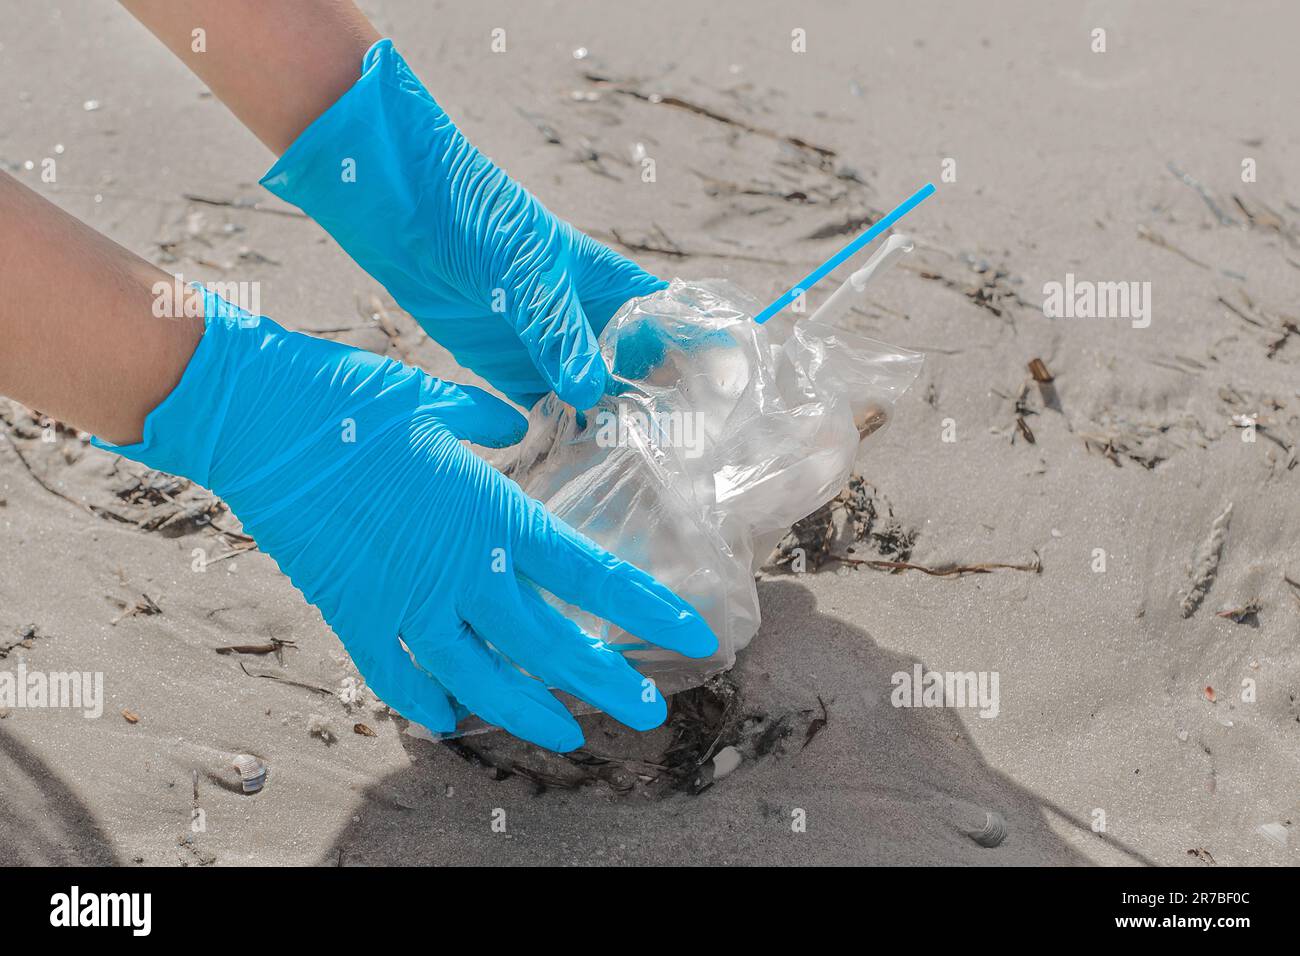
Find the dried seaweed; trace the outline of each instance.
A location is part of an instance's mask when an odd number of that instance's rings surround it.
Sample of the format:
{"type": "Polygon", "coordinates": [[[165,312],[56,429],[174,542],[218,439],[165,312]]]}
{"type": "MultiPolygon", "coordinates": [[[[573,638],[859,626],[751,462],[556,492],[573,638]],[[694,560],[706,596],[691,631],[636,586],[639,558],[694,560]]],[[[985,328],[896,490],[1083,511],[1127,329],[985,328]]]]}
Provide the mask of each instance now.
{"type": "Polygon", "coordinates": [[[131,523],[128,519],[110,510],[76,500],[51,485],[37,473],[8,430],[0,430],[3,434],[23,467],[38,485],[47,492],[71,504],[81,510],[99,516],[126,523],[131,523]]]}
{"type": "Polygon", "coordinates": [[[1265,323],[1253,317],[1246,314],[1240,309],[1229,302],[1221,296],[1217,296],[1217,301],[1222,305],[1244,321],[1256,327],[1263,328],[1265,323]]]}
{"type": "Polygon", "coordinates": [[[190,193],[183,193],[183,197],[186,201],[210,206],[223,207],[293,218],[309,218],[299,210],[265,205],[261,201],[247,198],[233,199],[218,197],[213,197],[190,193]]]}
{"type": "Polygon", "coordinates": [[[1208,533],[1198,550],[1195,567],[1191,571],[1189,586],[1180,603],[1183,618],[1189,617],[1193,614],[1209,591],[1216,576],[1233,509],[1232,503],[1228,503],[1223,512],[1214,520],[1208,533]]]}
{"type": "Polygon", "coordinates": [[[611,228],[611,233],[616,241],[631,251],[655,254],[675,258],[688,258],[691,254],[685,251],[674,241],[667,234],[658,224],[652,224],[654,239],[636,240],[625,238],[618,230],[611,228]]]}
{"type": "MultiPolygon", "coordinates": [[[[229,511],[221,501],[187,480],[151,470],[129,476],[113,492],[119,507],[109,507],[71,497],[41,475],[15,438],[33,438],[29,424],[0,413],[0,430],[21,464],[37,485],[50,494],[93,516],[167,537],[178,537],[201,530],[209,530],[227,540],[254,546],[252,538],[244,534],[218,527],[215,521],[229,511]]],[[[76,434],[56,422],[49,422],[58,436],[65,438],[76,434]]],[[[122,463],[118,458],[112,466],[115,474],[122,463]]],[[[34,420],[42,416],[26,409],[34,420]]],[[[73,440],[80,444],[80,437],[73,440]]]]}
{"type": "Polygon", "coordinates": [[[710,679],[705,685],[670,696],[667,727],[672,739],[659,757],[653,759],[605,754],[586,748],[560,755],[522,747],[517,741],[472,736],[439,740],[442,745],[470,764],[490,770],[495,781],[503,781],[517,776],[530,781],[537,796],[552,788],[570,790],[599,785],[621,795],[636,792],[659,799],[682,793],[699,795],[713,786],[712,759],[729,746],[741,752],[752,761],[782,753],[785,742],[801,731],[805,747],[825,726],[829,715],[820,697],[821,717],[811,708],[770,715],[745,710],[741,689],[732,675],[723,673],[710,679]],[[559,760],[567,761],[573,773],[557,772],[552,765],[559,760]],[[494,746],[500,746],[504,752],[494,752],[494,746]]]}
{"type": "Polygon", "coordinates": [[[1148,470],[1153,470],[1178,451],[1185,450],[1189,443],[1203,448],[1208,446],[1211,439],[1203,424],[1194,416],[1186,415],[1174,420],[1134,421],[1107,411],[1097,424],[1099,431],[1078,431],[1087,451],[1100,453],[1118,467],[1125,460],[1131,461],[1148,470]]]}
{"type": "Polygon", "coordinates": [[[1198,193],[1206,205],[1212,211],[1221,226],[1239,226],[1240,222],[1228,214],[1223,210],[1209,190],[1201,183],[1177,167],[1170,161],[1166,167],[1175,177],[1198,193]]]}
{"type": "Polygon", "coordinates": [[[498,758],[486,750],[479,747],[469,738],[445,739],[440,742],[449,750],[470,764],[492,770],[494,781],[503,781],[517,775],[533,783],[535,796],[540,796],[550,789],[576,790],[585,785],[595,782],[596,777],[584,775],[564,776],[525,765],[511,758],[498,758]]]}
{"type": "Polygon", "coordinates": [[[1137,236],[1159,247],[1175,253],[1189,262],[1201,268],[1211,269],[1210,265],[1194,257],[1182,249],[1174,245],[1161,235],[1144,226],[1139,226],[1137,230],[1137,236]]]}
{"type": "Polygon", "coordinates": [[[892,505],[863,477],[855,474],[851,477],[845,490],[819,509],[794,524],[788,534],[777,546],[768,566],[799,569],[801,561],[810,570],[816,570],[828,561],[848,561],[848,554],[833,553],[837,540],[848,537],[852,543],[846,550],[856,552],[861,545],[866,545],[882,558],[906,561],[910,556],[918,532],[904,526],[894,515],[892,505]]]}
{"type": "Polygon", "coordinates": [[[122,612],[109,623],[114,626],[125,619],[137,616],[153,616],[163,614],[162,610],[154,600],[146,594],[142,594],[133,602],[129,602],[116,598],[108,598],[111,602],[118,606],[122,612]]]}
{"type": "Polygon", "coordinates": [[[1042,572],[1041,558],[1035,550],[1033,561],[1016,564],[996,562],[989,562],[973,564],[950,564],[932,567],[901,561],[863,560],[848,558],[839,559],[846,563],[871,567],[880,570],[900,571],[915,570],[930,576],[943,577],[963,576],[969,574],[978,574],[989,573],[996,570],[1014,570],[1037,574],[1042,572]]]}
{"type": "Polygon", "coordinates": [[[1130,446],[1116,436],[1102,436],[1085,434],[1081,436],[1085,444],[1085,448],[1090,452],[1096,451],[1113,463],[1117,467],[1121,467],[1121,456],[1136,462],[1149,470],[1154,469],[1164,458],[1157,456],[1146,456],[1133,452],[1130,446]]]}
{"type": "Polygon", "coordinates": [[[130,507],[124,516],[141,530],[160,533],[165,537],[179,537],[210,527],[214,519],[225,513],[225,506],[217,498],[204,494],[192,493],[187,501],[177,499],[195,487],[189,481],[156,471],[148,471],[140,475],[130,476],[128,481],[114,490],[115,497],[130,507]]]}
{"type": "Polygon", "coordinates": [[[817,698],[821,711],[821,716],[813,719],[810,723],[805,735],[803,743],[800,749],[805,749],[811,742],[825,727],[828,723],[828,712],[825,703],[819,694],[817,698]]]}
{"type": "Polygon", "coordinates": [[[1292,335],[1300,337],[1300,321],[1283,316],[1281,323],[1281,335],[1266,345],[1266,357],[1270,359],[1274,358],[1279,350],[1284,346],[1292,335]]]}
{"type": "Polygon", "coordinates": [[[822,225],[805,236],[809,240],[820,240],[858,233],[883,217],[886,213],[873,209],[869,209],[860,213],[852,214],[846,218],[822,225]]]}
{"type": "Polygon", "coordinates": [[[273,674],[251,672],[240,660],[239,665],[241,669],[247,676],[256,678],[269,679],[333,698],[336,696],[334,691],[321,687],[300,682],[273,674]]]}
{"type": "Polygon", "coordinates": [[[674,95],[646,91],[630,83],[594,72],[586,72],[582,75],[587,81],[603,86],[615,93],[633,98],[650,104],[661,105],[686,111],[718,123],[787,144],[809,155],[820,166],[829,168],[832,160],[837,154],[835,150],[816,144],[794,135],[782,133],[755,125],[690,100],[674,95]]]}
{"type": "Polygon", "coordinates": [[[527,112],[522,107],[516,107],[517,112],[540,132],[547,144],[554,145],[563,145],[563,140],[559,133],[541,116],[527,112]]]}
{"type": "Polygon", "coordinates": [[[1246,217],[1251,227],[1271,230],[1279,234],[1293,248],[1300,244],[1294,231],[1286,222],[1281,215],[1259,200],[1251,200],[1250,204],[1239,195],[1233,193],[1232,200],[1246,217]]]}
{"type": "Polygon", "coordinates": [[[272,638],[270,642],[262,644],[232,645],[219,647],[214,649],[215,653],[222,655],[245,654],[261,655],[274,654],[280,663],[284,663],[283,650],[287,647],[296,647],[296,642],[289,640],[283,640],[272,638]]]}
{"type": "Polygon", "coordinates": [[[1028,308],[1038,308],[1022,298],[1011,284],[1011,275],[1008,270],[992,266],[982,262],[975,262],[971,267],[979,278],[974,283],[950,277],[931,266],[919,266],[903,262],[896,267],[917,273],[923,279],[939,282],[947,288],[960,292],[974,304],[998,317],[1009,314],[1009,307],[1013,305],[1028,308]]]}
{"type": "Polygon", "coordinates": [[[412,365],[418,364],[402,339],[402,335],[395,320],[380,299],[376,295],[371,295],[364,306],[358,297],[357,304],[358,314],[363,318],[375,322],[388,341],[391,349],[396,352],[400,360],[404,363],[412,365]]]}
{"type": "Polygon", "coordinates": [[[672,780],[672,789],[698,794],[712,785],[712,781],[700,778],[700,770],[721,747],[735,744],[739,739],[743,718],[740,688],[729,674],[722,674],[712,678],[702,686],[672,696],[668,725],[674,735],[673,742],[660,758],[672,780]]]}

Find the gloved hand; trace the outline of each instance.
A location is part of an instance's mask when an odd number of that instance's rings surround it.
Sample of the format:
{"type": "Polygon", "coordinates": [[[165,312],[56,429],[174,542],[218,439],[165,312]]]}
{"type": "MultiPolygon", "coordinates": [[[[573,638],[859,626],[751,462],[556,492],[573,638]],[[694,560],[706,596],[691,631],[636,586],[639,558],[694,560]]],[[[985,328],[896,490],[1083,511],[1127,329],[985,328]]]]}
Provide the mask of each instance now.
{"type": "Polygon", "coordinates": [[[468,142],[385,38],[368,50],[358,82],[298,138],[260,182],[272,192],[308,213],[464,366],[476,372],[516,402],[528,407],[550,390],[579,410],[592,407],[605,392],[606,373],[595,339],[621,303],[664,287],[666,283],[560,220],[468,142]]]}
{"type": "Polygon", "coordinates": [[[667,714],[662,696],[615,650],[581,631],[546,602],[538,588],[613,622],[644,640],[695,658],[712,654],[717,641],[700,614],[647,574],[609,554],[562,523],[460,442],[499,447],[518,441],[527,424],[518,411],[481,390],[445,383],[412,368],[361,350],[289,331],[205,293],[205,333],[178,386],[146,419],[142,442],[129,446],[96,444],[160,470],[187,477],[219,495],[340,637],[372,690],[402,715],[440,732],[455,727],[458,702],[485,720],[542,746],[566,752],[583,744],[581,729],[546,686],[564,689],[637,730],[657,726],[667,714]]]}

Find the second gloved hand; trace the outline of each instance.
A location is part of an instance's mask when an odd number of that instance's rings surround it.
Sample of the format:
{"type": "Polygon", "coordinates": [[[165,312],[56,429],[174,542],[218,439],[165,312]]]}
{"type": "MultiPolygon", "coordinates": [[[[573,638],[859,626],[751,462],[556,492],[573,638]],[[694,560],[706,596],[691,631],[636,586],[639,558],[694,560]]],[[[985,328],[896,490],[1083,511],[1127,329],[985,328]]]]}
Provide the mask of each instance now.
{"type": "Polygon", "coordinates": [[[356,84],[300,136],[262,179],[263,186],[310,215],[462,364],[526,407],[551,390],[578,410],[592,407],[606,390],[607,376],[595,339],[618,307],[629,299],[662,289],[665,283],[553,215],[539,201],[468,142],[387,39],[369,49],[356,84]]]}
{"type": "Polygon", "coordinates": [[[458,719],[457,704],[516,735],[555,750],[572,750],[584,740],[577,723],[546,687],[562,688],[637,730],[659,725],[667,713],[661,695],[615,650],[587,635],[548,604],[539,588],[617,624],[641,639],[695,658],[711,654],[717,641],[700,615],[654,579],[580,536],[461,443],[504,446],[520,439],[526,423],[516,410],[480,390],[450,384],[378,355],[293,332],[242,311],[209,293],[205,295],[205,333],[176,390],[146,418],[143,441],[131,446],[99,445],[152,467],[188,477],[219,495],[340,637],[371,689],[402,715],[438,731],[450,731],[458,719]]]}

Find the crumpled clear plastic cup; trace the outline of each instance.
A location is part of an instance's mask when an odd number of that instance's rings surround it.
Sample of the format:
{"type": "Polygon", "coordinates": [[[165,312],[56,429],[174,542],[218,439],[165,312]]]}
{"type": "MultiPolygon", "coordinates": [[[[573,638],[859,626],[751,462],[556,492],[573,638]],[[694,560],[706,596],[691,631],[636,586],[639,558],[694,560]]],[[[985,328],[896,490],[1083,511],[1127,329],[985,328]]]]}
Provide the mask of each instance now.
{"type": "Polygon", "coordinates": [[[612,373],[611,393],[584,414],[549,396],[532,409],[527,435],[503,470],[558,516],[618,556],[647,570],[705,615],[720,643],[715,656],[692,661],[654,647],[570,605],[556,605],[589,633],[623,649],[666,695],[689,688],[732,666],[759,627],[760,614],[754,573],[792,524],[834,497],[846,484],[865,445],[889,423],[895,402],[917,377],[924,356],[838,329],[819,321],[778,316],[762,326],[753,321],[762,305],[727,280],[674,281],[665,290],[625,303],[600,336],[601,352],[612,373]]]}

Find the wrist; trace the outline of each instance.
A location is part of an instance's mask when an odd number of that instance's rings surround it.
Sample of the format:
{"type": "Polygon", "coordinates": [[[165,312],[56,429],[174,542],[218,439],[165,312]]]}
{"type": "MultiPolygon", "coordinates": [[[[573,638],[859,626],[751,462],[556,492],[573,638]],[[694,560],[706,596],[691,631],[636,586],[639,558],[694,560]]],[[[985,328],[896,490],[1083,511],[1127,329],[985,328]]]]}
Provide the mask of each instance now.
{"type": "Polygon", "coordinates": [[[268,318],[254,315],[203,289],[203,335],[176,388],[145,418],[142,441],[121,447],[95,439],[96,445],[160,470],[184,476],[223,497],[244,523],[289,505],[338,468],[347,467],[361,451],[410,420],[415,410],[430,401],[442,384],[417,370],[372,353],[285,329],[268,318]],[[301,466],[303,461],[327,462],[304,482],[301,466]]]}
{"type": "Polygon", "coordinates": [[[139,441],[123,444],[106,441],[97,435],[91,439],[93,444],[156,469],[188,478],[205,487],[213,488],[209,473],[213,446],[227,402],[222,400],[223,392],[231,387],[239,362],[234,359],[240,341],[233,336],[234,330],[255,328],[259,320],[199,286],[189,286],[185,292],[187,315],[197,315],[200,328],[198,342],[174,386],[144,417],[139,441]]]}
{"type": "Polygon", "coordinates": [[[296,137],[259,183],[280,198],[301,208],[333,234],[347,225],[359,212],[383,210],[387,203],[384,184],[405,192],[414,173],[424,176],[443,152],[436,141],[447,135],[459,135],[454,126],[387,39],[381,39],[366,52],[356,81],[296,137]],[[409,165],[416,157],[393,157],[387,148],[403,132],[414,132],[411,127],[418,127],[421,142],[428,147],[420,158],[427,161],[416,171],[409,165]],[[331,215],[341,205],[348,207],[349,216],[331,215]]]}

